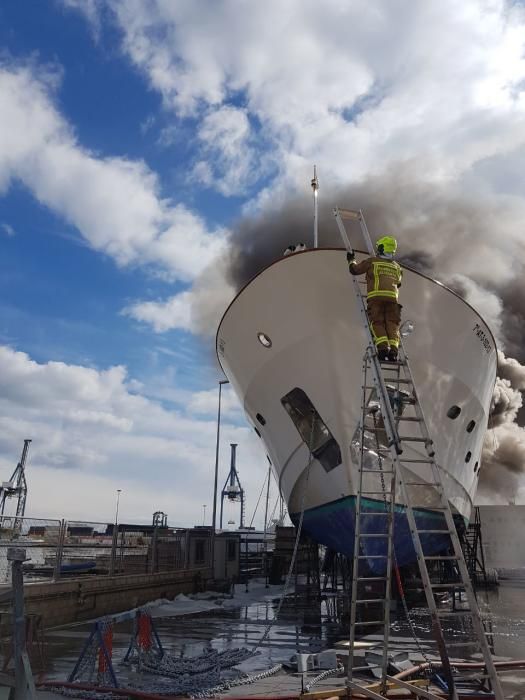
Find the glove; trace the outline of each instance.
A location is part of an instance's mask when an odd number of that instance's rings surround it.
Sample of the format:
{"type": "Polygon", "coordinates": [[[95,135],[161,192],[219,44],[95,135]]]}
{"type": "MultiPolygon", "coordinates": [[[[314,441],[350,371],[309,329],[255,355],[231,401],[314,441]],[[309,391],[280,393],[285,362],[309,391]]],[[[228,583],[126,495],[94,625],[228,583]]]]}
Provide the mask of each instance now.
{"type": "Polygon", "coordinates": [[[355,254],[352,250],[352,252],[347,252],[346,257],[349,264],[355,260],[355,254]]]}

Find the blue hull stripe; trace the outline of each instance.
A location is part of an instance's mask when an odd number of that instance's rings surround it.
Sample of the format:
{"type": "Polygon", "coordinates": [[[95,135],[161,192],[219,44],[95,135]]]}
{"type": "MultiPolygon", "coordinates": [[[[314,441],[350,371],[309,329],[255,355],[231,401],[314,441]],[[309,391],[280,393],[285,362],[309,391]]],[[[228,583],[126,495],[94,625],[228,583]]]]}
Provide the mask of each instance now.
{"type": "MultiPolygon", "coordinates": [[[[349,557],[353,556],[355,512],[356,496],[350,496],[304,511],[303,530],[317,542],[349,557]]],[[[395,505],[394,546],[398,565],[402,566],[415,562],[416,556],[409,529],[407,517],[403,506],[395,505]]],[[[419,529],[446,529],[446,521],[442,513],[424,509],[414,509],[419,529]]],[[[446,534],[420,534],[425,554],[434,554],[448,548],[450,544],[450,537],[446,534]]],[[[386,538],[364,538],[362,546],[362,555],[386,555],[386,538]]],[[[362,533],[386,532],[387,518],[383,516],[373,517],[373,515],[362,519],[362,533]]],[[[384,512],[384,502],[362,498],[362,512],[384,512]]],[[[370,569],[376,574],[385,571],[386,560],[378,559],[371,559],[367,562],[370,569]]],[[[291,514],[292,521],[297,524],[300,514],[291,514]]]]}

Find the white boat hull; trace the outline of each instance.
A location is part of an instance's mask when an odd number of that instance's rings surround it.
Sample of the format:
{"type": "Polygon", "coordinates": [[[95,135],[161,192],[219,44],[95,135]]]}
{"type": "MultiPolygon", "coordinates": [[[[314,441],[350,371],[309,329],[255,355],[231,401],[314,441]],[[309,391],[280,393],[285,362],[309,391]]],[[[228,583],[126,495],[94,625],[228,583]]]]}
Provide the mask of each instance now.
{"type": "MultiPolygon", "coordinates": [[[[322,543],[334,546],[334,538],[322,534],[333,527],[338,509],[347,513],[336,527],[344,527],[345,546],[335,543],[335,548],[348,553],[352,537],[352,500],[356,492],[358,462],[350,446],[360,421],[362,392],[362,359],[367,345],[343,250],[316,249],[284,257],[261,272],[236,297],[223,316],[217,335],[217,354],[222,367],[243,404],[247,417],[263,440],[292,517],[305,509],[305,529],[322,543]],[[309,449],[283,405],[282,398],[296,387],[304,391],[339,445],[342,463],[330,470],[315,458],[308,472],[309,449]],[[262,332],[271,340],[271,347],[265,347],[257,337],[262,332]],[[308,473],[308,489],[304,482],[308,473]]],[[[482,446],[496,374],[497,356],[494,340],[486,324],[473,308],[446,287],[405,267],[401,295],[404,319],[412,319],[416,330],[404,341],[428,427],[435,444],[437,462],[443,470],[445,489],[454,511],[468,521],[477,484],[482,446]],[[447,416],[447,411],[455,405],[462,410],[456,419],[447,416]]],[[[421,508],[430,512],[438,500],[431,486],[419,492],[421,508]]],[[[422,467],[413,469],[420,479],[427,480],[422,467]]],[[[414,456],[422,453],[415,447],[414,456]]]]}

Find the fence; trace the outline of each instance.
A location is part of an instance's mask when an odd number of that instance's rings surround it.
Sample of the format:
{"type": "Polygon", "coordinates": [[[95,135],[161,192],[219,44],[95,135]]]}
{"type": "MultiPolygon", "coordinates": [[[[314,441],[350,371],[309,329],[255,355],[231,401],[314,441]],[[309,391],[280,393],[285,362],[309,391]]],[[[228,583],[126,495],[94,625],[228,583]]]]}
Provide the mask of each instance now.
{"type": "Polygon", "coordinates": [[[204,528],[181,530],[164,527],[120,524],[116,527],[111,524],[98,522],[10,517],[0,516],[0,585],[10,584],[11,568],[7,558],[7,548],[16,545],[25,549],[28,560],[23,566],[24,578],[27,582],[90,575],[122,575],[166,572],[187,569],[202,569],[211,566],[211,530],[204,528]]]}

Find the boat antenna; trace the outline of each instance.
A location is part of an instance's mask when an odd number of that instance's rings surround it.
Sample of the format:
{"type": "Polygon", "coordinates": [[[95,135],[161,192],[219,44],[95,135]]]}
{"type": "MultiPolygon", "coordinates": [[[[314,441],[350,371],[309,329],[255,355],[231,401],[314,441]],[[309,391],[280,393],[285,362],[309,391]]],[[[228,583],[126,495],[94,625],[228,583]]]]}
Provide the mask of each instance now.
{"type": "Polygon", "coordinates": [[[314,248],[318,248],[318,197],[319,183],[316,172],[316,167],[314,164],[314,176],[311,182],[311,186],[313,191],[314,203],[314,248]]]}

